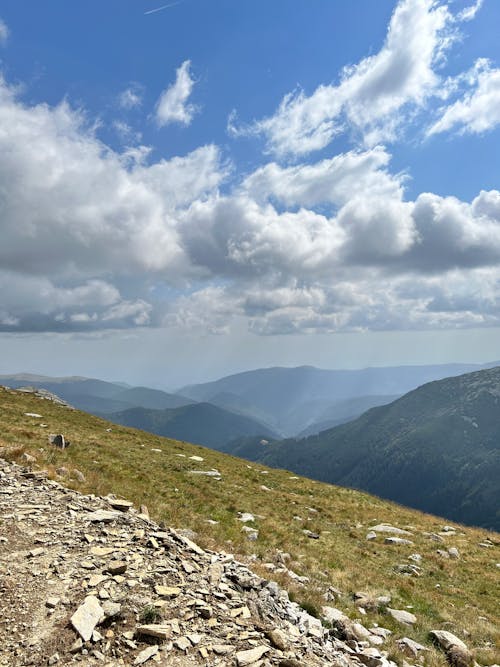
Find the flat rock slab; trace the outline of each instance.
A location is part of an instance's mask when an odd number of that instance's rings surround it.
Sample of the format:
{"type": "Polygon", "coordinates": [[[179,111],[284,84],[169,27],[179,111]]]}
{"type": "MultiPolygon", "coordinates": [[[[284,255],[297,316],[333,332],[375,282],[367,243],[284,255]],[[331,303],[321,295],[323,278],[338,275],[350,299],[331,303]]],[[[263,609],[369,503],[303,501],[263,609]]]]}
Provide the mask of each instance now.
{"type": "Polygon", "coordinates": [[[387,608],[387,611],[393,619],[397,621],[406,625],[413,625],[418,621],[415,615],[409,612],[404,610],[400,610],[389,608],[387,608]]]}
{"type": "Polygon", "coordinates": [[[406,530],[395,527],[389,524],[378,524],[378,525],[370,527],[370,531],[372,531],[384,533],[388,533],[400,535],[412,535],[412,533],[406,530]]]}
{"type": "Polygon", "coordinates": [[[84,641],[89,641],[95,628],[104,618],[105,614],[96,597],[90,596],[85,599],[83,604],[78,608],[71,618],[71,624],[84,641]]]}
{"type": "Polygon", "coordinates": [[[442,630],[432,630],[429,634],[432,639],[443,649],[447,651],[454,646],[457,646],[463,649],[467,649],[466,644],[460,639],[450,632],[442,630]]]}
{"type": "Polygon", "coordinates": [[[409,638],[404,637],[396,642],[401,651],[406,655],[412,658],[418,658],[420,652],[425,652],[429,650],[428,648],[409,638]]]}
{"type": "Polygon", "coordinates": [[[160,585],[155,585],[155,591],[159,596],[164,597],[175,597],[181,594],[181,589],[177,587],[171,587],[160,585]]]}
{"type": "Polygon", "coordinates": [[[394,537],[388,537],[384,539],[384,543],[386,544],[399,545],[410,545],[414,543],[410,540],[402,538],[394,537]]]}
{"type": "Polygon", "coordinates": [[[159,650],[158,646],[157,645],[146,648],[137,655],[135,660],[133,664],[136,665],[142,665],[147,661],[154,656],[158,654],[159,650]]]}
{"type": "Polygon", "coordinates": [[[172,629],[170,625],[154,624],[149,624],[145,625],[139,625],[136,629],[136,634],[150,637],[161,640],[166,640],[170,638],[172,633],[172,629]]]}
{"type": "Polygon", "coordinates": [[[105,498],[113,508],[120,511],[125,512],[129,509],[133,507],[133,502],[122,499],[105,498]]]}
{"type": "Polygon", "coordinates": [[[254,648],[236,653],[236,663],[238,667],[246,667],[247,665],[251,665],[259,660],[266,653],[270,650],[270,647],[263,645],[254,648]]]}

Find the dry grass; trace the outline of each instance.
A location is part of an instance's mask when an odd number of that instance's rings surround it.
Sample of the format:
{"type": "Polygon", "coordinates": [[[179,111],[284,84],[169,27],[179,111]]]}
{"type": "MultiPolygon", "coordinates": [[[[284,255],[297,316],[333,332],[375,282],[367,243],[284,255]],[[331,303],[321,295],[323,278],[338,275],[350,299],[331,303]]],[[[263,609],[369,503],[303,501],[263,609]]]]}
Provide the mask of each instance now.
{"type": "MultiPolygon", "coordinates": [[[[196,532],[198,542],[207,547],[226,550],[253,562],[254,569],[286,586],[298,602],[316,614],[325,603],[324,596],[330,585],[343,591],[341,599],[333,603],[354,618],[360,618],[367,627],[375,623],[393,630],[396,636],[407,636],[428,644],[428,631],[435,628],[447,629],[464,639],[480,664],[489,665],[500,662],[497,610],[499,595],[498,570],[500,535],[457,525],[456,534],[445,537],[442,545],[423,534],[439,532],[444,524],[454,524],[359,492],[296,477],[291,473],[266,468],[200,447],[114,425],[81,412],[66,409],[32,396],[0,388],[0,443],[4,456],[21,462],[24,451],[37,457],[37,466],[48,470],[52,477],[83,492],[101,495],[112,493],[146,505],[154,519],[179,528],[189,528],[196,532]],[[351,596],[361,590],[373,597],[390,593],[393,608],[410,609],[419,620],[413,629],[398,626],[382,609],[361,616],[351,596]],[[383,544],[383,534],[372,542],[365,540],[370,525],[383,522],[411,530],[413,545],[395,546],[383,544]],[[305,586],[294,582],[285,574],[271,574],[264,564],[280,562],[280,551],[290,554],[287,567],[310,580],[305,586]],[[395,565],[407,563],[410,553],[422,554],[422,577],[412,577],[395,572],[395,565]],[[259,532],[258,541],[251,542],[243,531],[237,512],[252,512],[257,518],[254,526],[259,532]],[[62,452],[48,445],[48,433],[63,433],[73,444],[62,452]],[[55,471],[60,465],[83,472],[86,482],[58,478],[55,471]],[[462,555],[459,560],[445,559],[437,554],[437,549],[456,546],[462,555]],[[222,480],[189,474],[190,469],[206,470],[219,469],[222,480]],[[308,538],[302,530],[307,529],[321,535],[318,540],[308,538]],[[495,545],[489,548],[478,546],[488,537],[495,545]],[[42,420],[24,416],[25,412],[41,413],[42,420]],[[188,459],[194,455],[203,457],[203,463],[188,459]]],[[[423,660],[431,667],[444,665],[442,656],[432,649],[423,660]]],[[[403,658],[394,642],[389,646],[391,655],[401,663],[403,658]]]]}

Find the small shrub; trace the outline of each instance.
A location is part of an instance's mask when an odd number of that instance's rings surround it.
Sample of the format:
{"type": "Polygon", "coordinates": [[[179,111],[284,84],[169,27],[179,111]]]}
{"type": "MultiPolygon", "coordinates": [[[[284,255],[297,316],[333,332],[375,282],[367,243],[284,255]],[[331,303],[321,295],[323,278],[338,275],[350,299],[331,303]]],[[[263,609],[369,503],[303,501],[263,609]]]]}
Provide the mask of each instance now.
{"type": "Polygon", "coordinates": [[[158,608],[153,605],[146,605],[139,615],[139,621],[143,624],[152,624],[157,623],[162,620],[162,614],[159,608],[158,608]]]}

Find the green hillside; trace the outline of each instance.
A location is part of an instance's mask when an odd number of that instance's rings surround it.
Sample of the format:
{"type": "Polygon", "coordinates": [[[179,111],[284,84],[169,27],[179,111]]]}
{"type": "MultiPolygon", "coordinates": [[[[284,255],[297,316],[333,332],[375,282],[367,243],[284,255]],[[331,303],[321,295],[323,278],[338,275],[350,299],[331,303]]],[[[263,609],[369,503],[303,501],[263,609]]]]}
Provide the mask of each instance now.
{"type": "Polygon", "coordinates": [[[263,448],[246,443],[233,452],[279,467],[284,466],[301,474],[321,480],[362,489],[401,503],[469,524],[500,530],[500,367],[428,383],[388,405],[372,409],[356,420],[301,440],[286,440],[263,448]]]}
{"type": "Polygon", "coordinates": [[[158,410],[149,410],[137,407],[109,415],[110,420],[123,425],[142,429],[151,433],[203,445],[218,450],[224,449],[227,444],[236,438],[247,436],[256,436],[275,438],[276,434],[266,426],[253,419],[229,411],[207,403],[196,403],[174,409],[158,410]]]}

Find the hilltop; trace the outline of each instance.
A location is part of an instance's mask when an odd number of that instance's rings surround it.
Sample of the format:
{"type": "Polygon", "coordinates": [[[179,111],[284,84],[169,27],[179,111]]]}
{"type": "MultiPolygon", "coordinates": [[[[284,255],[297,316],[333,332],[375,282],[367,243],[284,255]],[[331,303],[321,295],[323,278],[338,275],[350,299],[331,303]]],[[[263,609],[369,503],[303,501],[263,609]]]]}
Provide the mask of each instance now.
{"type": "MultiPolygon", "coordinates": [[[[480,664],[491,665],[499,660],[493,645],[499,640],[495,617],[498,594],[499,535],[484,530],[467,528],[384,501],[368,494],[316,482],[209,450],[118,426],[40,398],[4,389],[0,390],[1,416],[0,455],[36,470],[47,470],[48,477],[87,494],[124,496],[138,507],[146,504],[152,517],[166,526],[193,531],[188,534],[205,550],[232,552],[264,580],[273,579],[289,591],[289,597],[314,616],[324,616],[323,605],[333,607],[353,620],[361,620],[364,628],[383,627],[391,631],[379,649],[401,664],[407,657],[398,641],[405,636],[430,649],[424,659],[427,664],[444,664],[444,657],[430,645],[429,632],[436,629],[449,630],[468,644],[480,664]],[[49,433],[62,433],[72,442],[68,449],[59,450],[49,444],[49,433]],[[410,612],[416,619],[412,625],[401,625],[389,609],[410,612]]],[[[328,620],[338,630],[339,620],[328,620]]],[[[234,664],[234,657],[220,664],[234,664]]],[[[3,524],[10,519],[2,515],[3,524]]]]}

